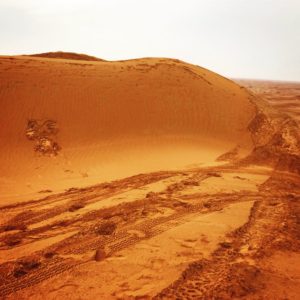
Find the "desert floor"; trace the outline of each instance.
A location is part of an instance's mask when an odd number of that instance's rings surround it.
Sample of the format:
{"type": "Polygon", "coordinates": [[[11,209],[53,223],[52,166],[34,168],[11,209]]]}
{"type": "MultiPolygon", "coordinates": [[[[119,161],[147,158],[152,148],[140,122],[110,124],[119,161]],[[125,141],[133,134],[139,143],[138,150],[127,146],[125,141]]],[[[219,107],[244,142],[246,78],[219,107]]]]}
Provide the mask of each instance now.
{"type": "Polygon", "coordinates": [[[257,95],[261,96],[269,102],[269,104],[283,112],[286,113],[299,123],[300,121],[300,82],[288,82],[268,81],[246,80],[237,80],[238,83],[244,86],[250,90],[257,95]]]}
{"type": "Polygon", "coordinates": [[[299,180],[297,176],[273,171],[269,168],[229,166],[176,172],[162,172],[140,175],[83,189],[72,189],[61,194],[47,197],[38,201],[33,201],[1,208],[2,223],[6,219],[7,227],[2,230],[0,259],[1,267],[1,296],[10,299],[132,299],[139,297],[143,299],[184,299],[189,297],[199,299],[225,299],[245,297],[249,299],[296,299],[300,292],[299,263],[300,256],[297,246],[299,231],[299,180]]]}

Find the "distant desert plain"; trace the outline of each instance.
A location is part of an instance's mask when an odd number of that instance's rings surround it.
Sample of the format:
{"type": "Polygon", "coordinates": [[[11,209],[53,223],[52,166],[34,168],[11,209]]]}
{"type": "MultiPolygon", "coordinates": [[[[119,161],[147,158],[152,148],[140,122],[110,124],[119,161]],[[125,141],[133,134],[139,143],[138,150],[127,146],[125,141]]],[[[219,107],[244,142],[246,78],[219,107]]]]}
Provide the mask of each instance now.
{"type": "Polygon", "coordinates": [[[234,79],[230,80],[203,68],[174,59],[162,58],[147,58],[119,61],[107,61],[86,55],[62,52],[54,52],[35,55],[0,56],[0,295],[1,299],[293,299],[300,299],[300,135],[300,83],[234,79]]]}

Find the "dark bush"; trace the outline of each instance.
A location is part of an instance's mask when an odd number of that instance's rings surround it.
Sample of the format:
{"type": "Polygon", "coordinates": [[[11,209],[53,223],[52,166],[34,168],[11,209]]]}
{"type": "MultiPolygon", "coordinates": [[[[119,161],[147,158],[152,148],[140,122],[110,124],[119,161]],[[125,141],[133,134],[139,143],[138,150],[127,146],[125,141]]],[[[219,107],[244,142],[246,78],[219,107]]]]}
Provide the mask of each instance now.
{"type": "Polygon", "coordinates": [[[105,223],[104,223],[100,225],[96,228],[96,232],[100,235],[110,235],[115,231],[117,226],[116,225],[114,222],[107,222],[105,223]]]}
{"type": "Polygon", "coordinates": [[[16,268],[18,269],[15,269],[13,273],[14,277],[18,278],[23,276],[27,274],[27,271],[25,269],[21,268],[16,268]]]}
{"type": "Polygon", "coordinates": [[[23,276],[25,275],[32,270],[37,269],[41,264],[37,259],[31,258],[32,259],[28,259],[21,261],[19,261],[17,266],[15,268],[13,273],[14,275],[14,277],[18,278],[23,276]]]}

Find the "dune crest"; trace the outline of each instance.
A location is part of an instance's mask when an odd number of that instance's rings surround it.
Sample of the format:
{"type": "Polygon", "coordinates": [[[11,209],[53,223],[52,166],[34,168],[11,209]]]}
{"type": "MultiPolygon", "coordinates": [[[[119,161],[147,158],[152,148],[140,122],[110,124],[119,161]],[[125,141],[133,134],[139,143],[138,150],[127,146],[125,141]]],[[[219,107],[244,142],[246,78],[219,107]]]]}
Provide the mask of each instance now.
{"type": "Polygon", "coordinates": [[[78,60],[91,61],[105,61],[101,59],[96,57],[84,54],[81,54],[70,52],[56,51],[58,52],[50,52],[35,54],[28,55],[28,56],[35,57],[47,58],[62,59],[78,60]]]}

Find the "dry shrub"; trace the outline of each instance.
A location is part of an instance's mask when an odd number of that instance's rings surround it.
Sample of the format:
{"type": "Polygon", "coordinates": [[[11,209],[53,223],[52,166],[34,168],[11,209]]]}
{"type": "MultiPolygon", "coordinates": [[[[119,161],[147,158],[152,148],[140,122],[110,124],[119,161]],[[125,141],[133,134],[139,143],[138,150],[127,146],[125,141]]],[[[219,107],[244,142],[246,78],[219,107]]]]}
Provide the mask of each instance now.
{"type": "Polygon", "coordinates": [[[38,268],[41,264],[39,260],[36,258],[28,258],[18,262],[16,267],[15,268],[13,273],[14,275],[14,277],[18,278],[23,276],[27,274],[29,272],[33,270],[38,268]]]}
{"type": "Polygon", "coordinates": [[[117,227],[115,223],[110,221],[108,222],[103,223],[96,228],[96,232],[100,235],[110,235],[115,231],[117,227]]]}

